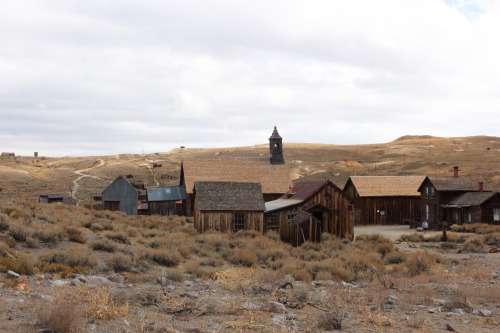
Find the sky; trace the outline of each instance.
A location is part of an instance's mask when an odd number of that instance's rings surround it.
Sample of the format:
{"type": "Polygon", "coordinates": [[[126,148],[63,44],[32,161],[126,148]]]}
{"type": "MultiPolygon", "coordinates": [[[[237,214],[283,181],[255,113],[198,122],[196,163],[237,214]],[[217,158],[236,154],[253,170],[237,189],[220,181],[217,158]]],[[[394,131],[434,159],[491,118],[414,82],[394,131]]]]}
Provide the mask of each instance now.
{"type": "Polygon", "coordinates": [[[250,146],[267,143],[275,125],[286,143],[364,144],[389,142],[405,135],[430,135],[448,137],[481,135],[498,136],[500,127],[500,0],[348,0],[107,0],[0,0],[0,150],[30,156],[36,151],[43,156],[94,156],[164,152],[183,146],[190,148],[250,146]]]}

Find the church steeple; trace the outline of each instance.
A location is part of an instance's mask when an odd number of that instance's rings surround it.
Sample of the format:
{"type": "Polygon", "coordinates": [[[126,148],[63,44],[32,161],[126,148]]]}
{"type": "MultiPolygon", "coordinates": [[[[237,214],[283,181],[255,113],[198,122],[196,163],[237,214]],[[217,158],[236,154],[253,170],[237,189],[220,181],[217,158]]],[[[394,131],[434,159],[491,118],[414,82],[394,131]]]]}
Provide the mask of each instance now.
{"type": "Polygon", "coordinates": [[[284,164],[283,152],[282,143],[282,138],[279,134],[276,126],[274,126],[274,130],[270,138],[269,137],[270,153],[270,160],[271,164],[284,164]]]}

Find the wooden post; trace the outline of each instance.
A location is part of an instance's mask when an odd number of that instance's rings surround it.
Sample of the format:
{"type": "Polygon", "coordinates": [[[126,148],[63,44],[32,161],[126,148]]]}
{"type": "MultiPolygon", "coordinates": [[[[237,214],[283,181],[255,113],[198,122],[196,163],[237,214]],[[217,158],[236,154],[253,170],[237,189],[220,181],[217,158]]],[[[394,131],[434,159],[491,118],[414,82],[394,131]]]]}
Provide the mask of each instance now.
{"type": "Polygon", "coordinates": [[[447,240],[447,236],[446,231],[448,223],[444,221],[442,223],[442,234],[441,241],[446,242],[447,240]]]}

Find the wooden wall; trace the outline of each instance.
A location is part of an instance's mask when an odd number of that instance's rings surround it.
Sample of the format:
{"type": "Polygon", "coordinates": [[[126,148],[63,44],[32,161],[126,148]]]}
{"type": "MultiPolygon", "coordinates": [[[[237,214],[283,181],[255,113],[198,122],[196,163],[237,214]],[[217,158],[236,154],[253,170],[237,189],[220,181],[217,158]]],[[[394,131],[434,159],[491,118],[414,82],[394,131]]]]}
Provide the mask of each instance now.
{"type": "Polygon", "coordinates": [[[234,222],[234,216],[236,213],[241,214],[241,213],[245,214],[245,230],[253,230],[263,233],[263,227],[264,215],[262,211],[258,212],[246,212],[224,211],[201,211],[194,209],[194,225],[198,232],[202,233],[209,230],[214,230],[226,233],[230,233],[234,232],[233,228],[234,222]]]}
{"type": "Polygon", "coordinates": [[[357,225],[362,225],[373,224],[377,225],[392,224],[411,224],[421,220],[421,208],[420,197],[369,197],[367,198],[358,198],[354,203],[354,223],[357,225]]]}
{"type": "Polygon", "coordinates": [[[177,214],[176,203],[175,201],[154,201],[148,203],[149,213],[152,215],[157,215],[170,216],[175,215],[177,214]]]}

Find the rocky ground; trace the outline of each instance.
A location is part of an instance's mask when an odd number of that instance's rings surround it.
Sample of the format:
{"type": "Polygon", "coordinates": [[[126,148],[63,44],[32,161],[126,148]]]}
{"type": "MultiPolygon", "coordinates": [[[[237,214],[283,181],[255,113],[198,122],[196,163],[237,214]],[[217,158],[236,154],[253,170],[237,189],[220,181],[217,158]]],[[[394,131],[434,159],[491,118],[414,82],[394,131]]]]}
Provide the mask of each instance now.
{"type": "MultiPolygon", "coordinates": [[[[188,274],[168,279],[161,268],[145,277],[124,273],[93,276],[74,274],[63,279],[51,274],[36,275],[27,277],[17,276],[15,272],[0,273],[0,332],[52,332],[57,331],[57,327],[72,328],[77,332],[336,332],[500,332],[500,320],[499,253],[459,253],[455,250],[444,250],[431,245],[419,249],[434,252],[451,259],[440,276],[422,275],[414,279],[400,280],[375,280],[372,284],[345,283],[341,281],[296,281],[289,276],[277,281],[269,277],[269,283],[254,283],[251,278],[252,268],[236,268],[219,272],[210,279],[197,279],[188,274]]],[[[390,235],[400,251],[413,251],[421,245],[397,242],[396,234],[410,231],[403,227],[382,227],[375,230],[390,235]]],[[[374,233],[374,228],[357,228],[356,233],[374,233]]]]}

